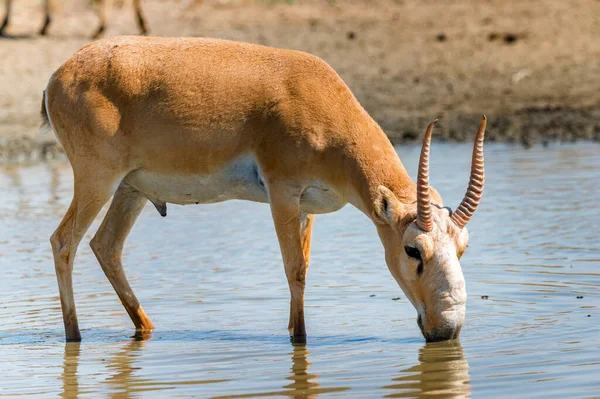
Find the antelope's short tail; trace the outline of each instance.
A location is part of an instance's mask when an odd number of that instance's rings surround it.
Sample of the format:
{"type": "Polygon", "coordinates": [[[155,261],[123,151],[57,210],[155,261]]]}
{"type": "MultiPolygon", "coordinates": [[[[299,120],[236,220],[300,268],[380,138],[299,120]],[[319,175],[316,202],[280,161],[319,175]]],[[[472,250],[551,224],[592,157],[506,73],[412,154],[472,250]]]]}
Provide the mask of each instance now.
{"type": "Polygon", "coordinates": [[[42,98],[40,115],[41,113],[42,122],[40,128],[40,132],[43,133],[47,133],[52,130],[52,128],[46,107],[46,94],[45,90],[44,90],[42,98]]]}

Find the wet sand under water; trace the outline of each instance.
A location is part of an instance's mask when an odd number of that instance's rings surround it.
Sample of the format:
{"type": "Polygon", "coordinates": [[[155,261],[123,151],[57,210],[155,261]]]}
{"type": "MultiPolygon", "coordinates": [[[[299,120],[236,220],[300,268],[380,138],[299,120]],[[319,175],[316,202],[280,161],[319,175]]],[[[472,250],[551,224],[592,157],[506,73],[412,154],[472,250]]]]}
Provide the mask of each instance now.
{"type": "MultiPolygon", "coordinates": [[[[425,345],[415,321],[415,311],[396,285],[385,266],[381,245],[370,221],[350,206],[337,213],[317,217],[306,298],[309,340],[306,346],[292,346],[287,338],[288,290],[267,205],[235,201],[205,206],[170,206],[168,218],[162,219],[149,204],[126,243],[124,262],[132,286],[158,329],[146,340],[134,340],[132,325],[86,243],[100,225],[98,218],[80,247],[75,264],[74,283],[83,343],[65,343],[49,238],[69,205],[73,179],[68,165],[58,163],[0,167],[0,377],[0,397],[179,397],[419,397],[436,394],[446,397],[500,397],[587,398],[600,396],[600,249],[598,239],[599,216],[594,198],[600,193],[600,145],[585,143],[528,149],[494,144],[486,147],[487,182],[483,202],[469,226],[471,241],[462,261],[468,292],[467,319],[459,342],[425,345]]],[[[437,144],[432,147],[432,182],[453,208],[461,199],[468,180],[470,145],[437,144]]],[[[405,146],[398,151],[414,178],[419,147],[405,146]]]]}

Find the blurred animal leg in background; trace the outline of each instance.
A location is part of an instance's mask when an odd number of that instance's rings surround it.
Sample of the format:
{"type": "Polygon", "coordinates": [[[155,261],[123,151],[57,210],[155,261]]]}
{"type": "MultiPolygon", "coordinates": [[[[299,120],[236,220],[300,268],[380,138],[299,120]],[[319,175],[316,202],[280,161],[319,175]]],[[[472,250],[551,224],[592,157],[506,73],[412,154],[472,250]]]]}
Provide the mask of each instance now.
{"type": "Polygon", "coordinates": [[[0,27],[0,36],[4,36],[5,34],[4,32],[9,23],[11,10],[12,6],[12,0],[6,0],[5,3],[5,16],[1,26],[0,27]]]}
{"type": "Polygon", "coordinates": [[[43,36],[46,35],[50,24],[51,24],[52,14],[54,7],[53,0],[45,0],[44,5],[44,9],[45,17],[43,25],[39,32],[39,34],[43,36]]]}
{"type": "Polygon", "coordinates": [[[146,25],[145,19],[143,15],[141,4],[141,0],[133,0],[133,6],[136,14],[138,27],[141,35],[146,35],[148,32],[146,25]]]}
{"type": "MultiPolygon", "coordinates": [[[[94,34],[92,36],[93,40],[99,37],[105,32],[109,15],[113,2],[112,0],[98,0],[98,4],[97,13],[100,23],[94,34]]],[[[38,35],[46,36],[52,21],[52,16],[55,9],[55,0],[44,0],[44,21],[38,35]]],[[[132,0],[132,6],[135,12],[137,24],[139,28],[140,34],[145,35],[148,33],[147,25],[142,10],[141,0],[132,0]]],[[[0,26],[0,36],[5,36],[5,31],[9,24],[13,0],[5,0],[5,15],[2,23],[0,26]]]]}
{"type": "Polygon", "coordinates": [[[97,10],[97,14],[100,21],[100,23],[95,33],[91,37],[92,39],[96,39],[100,37],[104,32],[106,28],[106,23],[108,16],[109,9],[112,7],[112,0],[100,0],[97,10]]]}
{"type": "MultiPolygon", "coordinates": [[[[92,39],[97,39],[105,32],[109,15],[112,9],[113,5],[113,0],[100,0],[97,12],[100,24],[95,33],[92,35],[92,39]]],[[[136,15],[136,19],[139,29],[141,35],[146,35],[148,31],[143,13],[141,4],[141,0],[132,0],[132,6],[134,9],[136,15]]]]}

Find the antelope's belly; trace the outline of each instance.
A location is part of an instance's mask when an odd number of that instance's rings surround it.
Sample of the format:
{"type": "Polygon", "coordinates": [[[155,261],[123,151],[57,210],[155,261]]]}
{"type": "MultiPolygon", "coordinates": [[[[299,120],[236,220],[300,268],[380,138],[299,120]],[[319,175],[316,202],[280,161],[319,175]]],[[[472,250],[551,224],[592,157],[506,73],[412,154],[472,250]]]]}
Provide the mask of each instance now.
{"type": "MultiPolygon", "coordinates": [[[[268,186],[263,177],[254,158],[248,156],[237,159],[208,175],[179,175],[175,173],[163,173],[142,169],[135,170],[125,177],[125,181],[142,193],[151,200],[155,200],[182,205],[212,203],[235,199],[269,203],[268,186]]],[[[333,212],[343,207],[346,203],[342,195],[324,183],[317,180],[303,183],[296,183],[304,186],[300,199],[300,209],[304,212],[314,214],[333,212]]]]}
{"type": "Polygon", "coordinates": [[[263,179],[259,172],[256,161],[251,157],[241,157],[208,175],[184,175],[160,173],[143,169],[139,169],[132,172],[125,177],[125,181],[149,198],[175,204],[214,203],[234,199],[248,200],[258,202],[269,202],[263,179]]]}

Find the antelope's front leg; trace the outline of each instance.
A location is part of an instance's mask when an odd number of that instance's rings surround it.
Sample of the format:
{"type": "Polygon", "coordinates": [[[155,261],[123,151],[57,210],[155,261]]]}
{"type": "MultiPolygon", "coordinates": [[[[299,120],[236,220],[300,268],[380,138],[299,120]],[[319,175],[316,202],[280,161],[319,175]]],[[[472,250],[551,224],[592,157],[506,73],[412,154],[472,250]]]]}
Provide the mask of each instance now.
{"type": "MultiPolygon", "coordinates": [[[[300,222],[300,228],[302,247],[304,256],[305,264],[305,277],[307,271],[310,264],[310,253],[312,232],[312,228],[314,221],[315,215],[311,214],[301,213],[300,222]]],[[[293,336],[294,330],[294,321],[296,310],[293,299],[290,302],[290,313],[288,326],[288,330],[291,336],[293,336]]]]}
{"type": "Polygon", "coordinates": [[[312,226],[314,219],[314,215],[301,215],[299,204],[300,193],[290,189],[269,187],[271,210],[277,235],[279,242],[291,296],[289,330],[293,343],[306,343],[306,331],[304,317],[304,295],[306,275],[309,263],[310,238],[312,226]]]}

